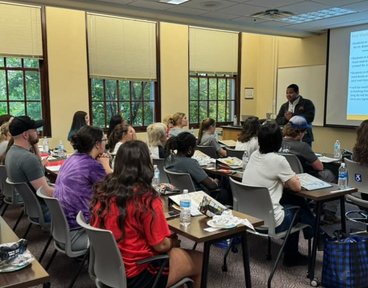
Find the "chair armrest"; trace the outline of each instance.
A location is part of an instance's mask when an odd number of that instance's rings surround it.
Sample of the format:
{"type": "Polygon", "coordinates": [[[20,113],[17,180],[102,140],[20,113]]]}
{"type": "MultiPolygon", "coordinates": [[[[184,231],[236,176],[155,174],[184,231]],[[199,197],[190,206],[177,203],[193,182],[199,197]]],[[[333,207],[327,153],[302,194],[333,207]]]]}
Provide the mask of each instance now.
{"type": "Polygon", "coordinates": [[[160,254],[158,255],[157,255],[143,259],[137,261],[136,263],[139,264],[143,264],[155,261],[156,260],[166,260],[164,259],[168,260],[169,259],[169,255],[167,254],[160,254]]]}

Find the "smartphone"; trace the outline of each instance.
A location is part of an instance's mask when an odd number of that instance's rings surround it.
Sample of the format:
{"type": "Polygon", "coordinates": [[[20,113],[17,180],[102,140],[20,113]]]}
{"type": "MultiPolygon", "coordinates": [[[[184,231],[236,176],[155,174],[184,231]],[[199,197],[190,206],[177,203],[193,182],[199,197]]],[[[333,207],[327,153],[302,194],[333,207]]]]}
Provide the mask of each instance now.
{"type": "Polygon", "coordinates": [[[165,215],[166,219],[170,219],[175,218],[180,216],[180,211],[177,211],[173,210],[171,211],[165,212],[165,215]]]}

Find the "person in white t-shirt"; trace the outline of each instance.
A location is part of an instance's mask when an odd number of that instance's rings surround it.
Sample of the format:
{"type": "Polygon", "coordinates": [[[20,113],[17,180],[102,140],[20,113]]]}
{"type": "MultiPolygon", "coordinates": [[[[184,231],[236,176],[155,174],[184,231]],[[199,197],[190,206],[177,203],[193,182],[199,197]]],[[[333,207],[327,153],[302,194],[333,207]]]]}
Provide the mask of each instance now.
{"type": "MultiPolygon", "coordinates": [[[[259,149],[252,154],[248,164],[244,172],[242,181],[245,185],[259,187],[266,187],[269,191],[274,210],[277,233],[287,230],[295,213],[295,209],[288,209],[289,205],[294,205],[295,203],[280,202],[286,187],[291,193],[298,193],[301,189],[301,185],[299,179],[291,168],[285,157],[277,154],[281,146],[282,140],[282,135],[279,126],[274,122],[266,122],[259,128],[258,137],[259,149]]],[[[290,235],[285,247],[283,264],[287,266],[308,265],[308,258],[298,252],[298,247],[299,233],[296,232],[290,235]]],[[[312,227],[314,226],[314,216],[305,204],[301,206],[296,223],[297,222],[308,224],[312,227]]],[[[313,234],[312,228],[308,228],[303,231],[306,238],[311,238],[313,234]]],[[[300,203],[305,203],[304,199],[300,198],[300,203]]]]}

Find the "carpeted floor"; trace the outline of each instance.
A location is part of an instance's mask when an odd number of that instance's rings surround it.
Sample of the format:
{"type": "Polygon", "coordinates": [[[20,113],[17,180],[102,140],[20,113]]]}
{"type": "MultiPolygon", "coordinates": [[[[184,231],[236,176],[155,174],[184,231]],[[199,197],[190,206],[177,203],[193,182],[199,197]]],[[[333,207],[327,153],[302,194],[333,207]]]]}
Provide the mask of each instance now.
{"type": "MultiPolygon", "coordinates": [[[[213,246],[211,250],[208,281],[208,288],[219,288],[244,287],[244,272],[242,262],[241,250],[237,253],[230,253],[228,259],[228,272],[222,272],[222,261],[225,250],[213,246]]],[[[267,239],[252,235],[249,235],[248,241],[249,245],[252,283],[253,288],[267,287],[267,281],[273,262],[280,247],[280,243],[273,242],[272,251],[274,256],[272,261],[267,261],[265,257],[267,245],[267,239]]],[[[68,286],[70,280],[79,267],[79,263],[76,259],[71,259],[62,254],[57,255],[48,271],[51,277],[51,287],[59,288],[68,286]]],[[[286,268],[280,263],[272,282],[272,287],[278,287],[282,288],[293,287],[310,287],[309,281],[306,277],[307,267],[300,267],[286,268]]],[[[33,226],[27,237],[30,251],[38,258],[45,244],[49,234],[36,226],[33,226]]],[[[94,287],[94,283],[89,277],[86,267],[79,277],[74,287],[94,287]]],[[[9,207],[4,216],[4,218],[12,228],[20,211],[20,207],[9,207]]],[[[24,217],[15,232],[21,238],[24,233],[28,224],[28,220],[24,217]]],[[[316,275],[320,280],[322,267],[322,252],[318,252],[316,267],[316,275]]],[[[300,244],[300,251],[307,256],[307,243],[301,235],[300,244]]],[[[53,244],[51,244],[41,265],[45,267],[47,262],[53,251],[53,244]]],[[[183,248],[191,249],[193,242],[187,239],[181,238],[183,248]]],[[[336,224],[323,227],[326,231],[332,232],[340,226],[336,224]]],[[[198,245],[197,250],[203,250],[202,245],[198,245]]],[[[352,225],[347,223],[349,228],[352,225]]]]}

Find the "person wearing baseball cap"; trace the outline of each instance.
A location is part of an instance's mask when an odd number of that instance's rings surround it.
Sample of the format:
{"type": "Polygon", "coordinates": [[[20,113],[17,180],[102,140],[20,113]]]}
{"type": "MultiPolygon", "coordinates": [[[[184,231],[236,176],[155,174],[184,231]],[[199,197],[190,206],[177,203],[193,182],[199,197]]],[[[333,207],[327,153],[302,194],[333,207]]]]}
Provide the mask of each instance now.
{"type": "MultiPolygon", "coordinates": [[[[38,133],[36,129],[43,126],[43,120],[39,120],[35,121],[28,116],[18,116],[13,119],[9,126],[9,131],[14,140],[14,144],[12,145],[7,153],[5,160],[5,164],[8,176],[11,181],[16,183],[23,182],[27,182],[35,193],[42,186],[44,193],[52,197],[54,188],[49,185],[44,174],[44,169],[41,160],[38,156],[31,152],[31,150],[39,141],[38,133]]],[[[45,220],[49,219],[48,210],[45,204],[40,201],[41,206],[44,213],[45,220]]]]}
{"type": "MultiPolygon", "coordinates": [[[[303,167],[304,172],[312,175],[324,181],[332,183],[336,183],[337,179],[332,171],[324,167],[323,164],[313,151],[310,145],[302,141],[305,132],[310,126],[304,117],[300,116],[293,116],[283,128],[283,139],[281,152],[284,152],[294,154],[298,157],[303,167]]],[[[324,207],[324,221],[332,224],[341,220],[336,215],[338,201],[329,201],[324,207]]]]}

